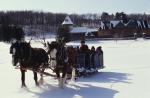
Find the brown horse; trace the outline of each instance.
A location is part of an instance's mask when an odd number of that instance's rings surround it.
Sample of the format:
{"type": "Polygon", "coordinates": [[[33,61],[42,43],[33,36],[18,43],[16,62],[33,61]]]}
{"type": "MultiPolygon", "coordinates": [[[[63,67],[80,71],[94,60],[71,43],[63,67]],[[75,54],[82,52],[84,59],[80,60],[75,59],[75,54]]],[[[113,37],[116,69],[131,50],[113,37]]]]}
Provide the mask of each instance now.
{"type": "Polygon", "coordinates": [[[71,74],[71,80],[74,81],[75,81],[75,77],[76,73],[75,74],[76,70],[76,65],[77,61],[76,63],[77,59],[77,49],[72,46],[68,46],[67,48],[68,58],[68,74],[71,74]]]}
{"type": "Polygon", "coordinates": [[[25,75],[26,69],[31,68],[29,69],[33,70],[34,78],[36,85],[40,85],[39,84],[38,82],[37,71],[39,71],[41,66],[43,69],[40,70],[42,71],[44,71],[45,66],[46,67],[48,67],[48,55],[44,49],[40,48],[32,48],[30,45],[30,43],[24,42],[15,42],[17,43],[13,43],[10,48],[10,53],[12,54],[13,64],[15,67],[18,63],[19,64],[21,73],[22,77],[21,75],[22,87],[26,87],[25,80],[25,75]]]}
{"type": "Polygon", "coordinates": [[[59,83],[59,85],[62,89],[66,80],[67,69],[68,65],[67,64],[68,60],[66,48],[63,43],[58,42],[54,41],[49,44],[48,42],[48,52],[50,59],[50,66],[53,67],[54,71],[56,73],[59,83]],[[62,76],[59,74],[62,73],[62,76]]]}

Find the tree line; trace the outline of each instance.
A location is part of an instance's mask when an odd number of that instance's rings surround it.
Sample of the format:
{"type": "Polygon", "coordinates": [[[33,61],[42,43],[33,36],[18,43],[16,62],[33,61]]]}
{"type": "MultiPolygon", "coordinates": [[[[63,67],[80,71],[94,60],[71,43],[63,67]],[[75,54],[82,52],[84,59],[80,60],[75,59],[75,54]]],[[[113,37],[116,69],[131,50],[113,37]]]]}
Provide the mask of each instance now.
{"type": "Polygon", "coordinates": [[[9,42],[13,39],[20,40],[24,39],[24,33],[22,27],[15,25],[4,25],[4,24],[0,26],[0,41],[9,42]]]}
{"type": "MultiPolygon", "coordinates": [[[[72,14],[60,13],[56,13],[37,11],[9,11],[3,12],[5,11],[0,11],[0,40],[4,39],[5,40],[9,40],[11,39],[10,36],[13,38],[19,39],[23,38],[24,34],[22,27],[27,26],[36,26],[34,27],[43,26],[48,27],[50,28],[55,27],[55,29],[58,29],[61,24],[66,16],[69,15],[74,24],[78,26],[86,26],[90,27],[91,26],[95,27],[99,27],[100,23],[100,21],[120,20],[124,20],[122,21],[126,23],[131,19],[140,20],[144,20],[150,23],[150,15],[145,13],[141,14],[127,14],[123,12],[116,12],[115,14],[111,14],[106,12],[104,12],[100,14],[97,13],[93,14],[90,13],[86,14],[72,14]],[[18,32],[16,33],[13,32],[18,32]]],[[[60,32],[59,30],[55,30],[56,32],[54,33],[60,32]]]]}
{"type": "MultiPolygon", "coordinates": [[[[64,13],[55,13],[47,12],[29,11],[9,11],[5,12],[1,11],[0,14],[0,23],[10,24],[17,25],[43,25],[58,26],[62,23],[64,19],[68,14],[64,13]]],[[[146,21],[150,22],[150,15],[143,13],[145,14],[127,14],[123,12],[116,12],[116,14],[110,14],[106,12],[104,12],[100,14],[89,14],[91,13],[85,14],[71,14],[69,15],[74,23],[74,24],[79,25],[79,26],[84,24],[90,26],[88,25],[95,24],[99,24],[99,22],[100,20],[105,21],[113,20],[122,19],[125,21],[130,20],[128,19],[144,20],[148,20],[146,21]]]]}

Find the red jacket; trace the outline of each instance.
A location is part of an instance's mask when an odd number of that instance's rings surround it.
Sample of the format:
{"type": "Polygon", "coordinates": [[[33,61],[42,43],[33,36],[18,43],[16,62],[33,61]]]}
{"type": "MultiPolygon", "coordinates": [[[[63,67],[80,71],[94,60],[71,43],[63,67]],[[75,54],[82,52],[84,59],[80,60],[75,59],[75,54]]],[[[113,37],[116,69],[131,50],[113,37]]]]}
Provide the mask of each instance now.
{"type": "Polygon", "coordinates": [[[85,52],[83,53],[88,52],[88,46],[86,45],[81,45],[80,50],[80,52],[85,52]]]}

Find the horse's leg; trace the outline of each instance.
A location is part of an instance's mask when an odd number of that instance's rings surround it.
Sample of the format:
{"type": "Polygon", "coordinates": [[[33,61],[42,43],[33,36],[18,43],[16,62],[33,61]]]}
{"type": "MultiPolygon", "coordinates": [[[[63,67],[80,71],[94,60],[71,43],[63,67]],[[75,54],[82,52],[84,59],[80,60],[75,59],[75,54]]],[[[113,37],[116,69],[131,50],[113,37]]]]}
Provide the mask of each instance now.
{"type": "Polygon", "coordinates": [[[75,72],[75,68],[73,66],[71,76],[71,82],[75,82],[75,78],[76,74],[75,72]]]}
{"type": "Polygon", "coordinates": [[[56,67],[55,72],[58,79],[60,78],[60,72],[59,68],[56,67]]]}
{"type": "Polygon", "coordinates": [[[55,70],[58,81],[58,84],[61,89],[62,87],[62,78],[60,76],[60,69],[56,67],[56,69],[55,70]]]}
{"type": "Polygon", "coordinates": [[[20,68],[21,74],[22,87],[26,87],[25,80],[25,70],[21,69],[20,68]]]}
{"type": "Polygon", "coordinates": [[[38,73],[33,71],[35,83],[38,87],[39,86],[37,74],[38,73]]]}
{"type": "Polygon", "coordinates": [[[60,78],[60,84],[61,82],[60,87],[63,88],[64,88],[64,84],[65,84],[67,76],[67,68],[65,66],[62,71],[62,78],[60,78]]]}
{"type": "Polygon", "coordinates": [[[41,84],[43,84],[44,80],[43,77],[43,73],[45,70],[46,69],[42,69],[40,76],[41,76],[39,82],[41,84]]]}

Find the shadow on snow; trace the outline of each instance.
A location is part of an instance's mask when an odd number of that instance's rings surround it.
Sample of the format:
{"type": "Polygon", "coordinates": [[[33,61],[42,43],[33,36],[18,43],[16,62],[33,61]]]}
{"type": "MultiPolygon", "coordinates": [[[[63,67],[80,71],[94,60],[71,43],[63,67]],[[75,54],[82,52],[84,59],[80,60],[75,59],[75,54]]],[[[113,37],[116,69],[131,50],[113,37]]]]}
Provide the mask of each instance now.
{"type": "Polygon", "coordinates": [[[132,83],[128,81],[130,81],[129,76],[131,76],[131,74],[126,73],[112,72],[98,72],[100,73],[91,76],[91,77],[84,79],[80,79],[80,81],[85,82],[92,82],[107,83],[121,83],[119,82],[126,83],[132,83]]]}
{"type": "Polygon", "coordinates": [[[64,89],[60,89],[58,86],[49,84],[47,83],[41,87],[43,91],[41,93],[35,92],[29,90],[30,93],[34,93],[35,95],[36,96],[40,98],[114,98],[115,94],[119,92],[120,91],[115,90],[110,87],[107,88],[101,87],[102,83],[111,83],[109,84],[116,83],[131,83],[127,81],[131,80],[127,77],[131,75],[126,73],[108,72],[100,72],[96,74],[90,77],[81,78],[77,80],[77,82],[73,85],[67,85],[64,89]]]}

